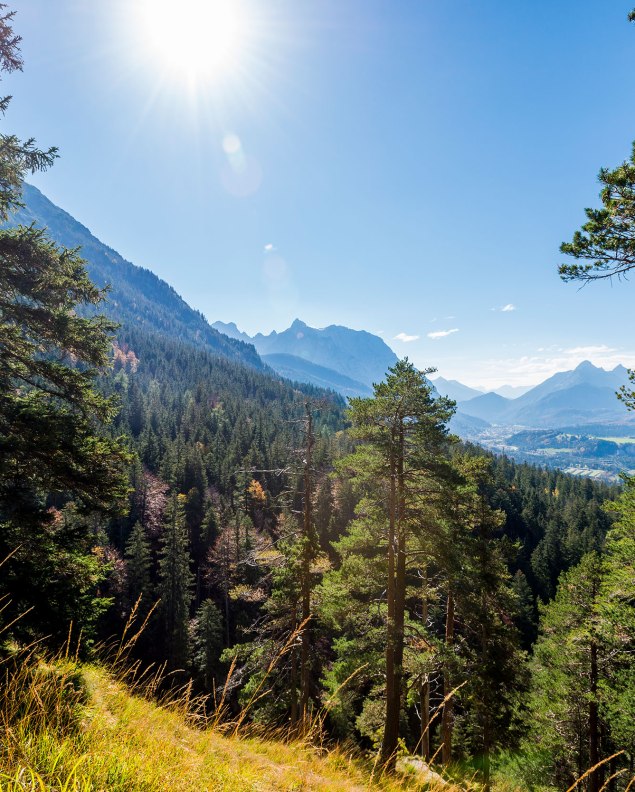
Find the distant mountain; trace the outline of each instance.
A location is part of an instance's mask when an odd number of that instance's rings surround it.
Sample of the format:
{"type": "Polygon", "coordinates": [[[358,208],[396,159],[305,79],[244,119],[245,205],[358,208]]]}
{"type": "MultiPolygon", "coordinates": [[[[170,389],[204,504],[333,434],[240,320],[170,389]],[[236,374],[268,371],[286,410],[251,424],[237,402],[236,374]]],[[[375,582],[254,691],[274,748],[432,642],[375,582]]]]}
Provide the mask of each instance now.
{"type": "Polygon", "coordinates": [[[533,386],[516,386],[504,385],[493,390],[493,392],[506,398],[513,399],[520,397],[532,389],[533,386]]]}
{"type": "Polygon", "coordinates": [[[349,378],[333,370],[315,364],[296,356],[278,353],[274,354],[262,355],[262,360],[280,375],[292,381],[311,384],[323,388],[335,391],[346,397],[368,396],[372,395],[372,389],[362,383],[349,378]]]}
{"type": "Polygon", "coordinates": [[[212,327],[221,333],[233,339],[242,341],[246,343],[253,344],[253,341],[251,337],[238,329],[237,325],[233,322],[225,323],[221,321],[216,321],[212,323],[212,327]]]}
{"type": "Polygon", "coordinates": [[[437,391],[440,395],[445,396],[455,401],[465,401],[476,397],[482,395],[482,391],[465,385],[455,380],[448,380],[442,377],[438,377],[432,381],[437,391]]]}
{"type": "MultiPolygon", "coordinates": [[[[382,339],[368,332],[355,330],[334,324],[322,329],[312,328],[297,318],[288,329],[279,333],[275,331],[267,335],[259,333],[252,337],[240,331],[234,323],[214,322],[214,328],[234,339],[253,343],[261,356],[286,355],[314,364],[344,377],[349,381],[346,387],[350,387],[350,380],[367,389],[384,379],[388,368],[394,365],[398,358],[382,339]]],[[[292,365],[287,357],[284,365],[292,365]]],[[[274,368],[275,358],[269,362],[274,368]]],[[[297,361],[294,366],[299,367],[297,361]]]]}
{"type": "Polygon", "coordinates": [[[49,236],[59,244],[72,248],[81,246],[81,255],[86,259],[89,276],[99,287],[110,286],[110,291],[106,302],[98,309],[122,324],[128,323],[142,330],[159,333],[183,340],[229,359],[243,363],[257,369],[263,369],[264,365],[252,345],[222,334],[211,326],[202,314],[189,306],[172,287],[149,270],[134,265],[99,240],[85,227],[66,212],[55,205],[33,186],[25,184],[23,192],[24,207],[15,213],[10,225],[35,223],[39,227],[47,227],[49,236]]]}
{"type": "Polygon", "coordinates": [[[509,412],[511,400],[508,399],[493,392],[489,392],[459,403],[459,405],[462,413],[481,419],[490,423],[506,423],[506,417],[509,412]]]}
{"type": "Polygon", "coordinates": [[[479,418],[457,411],[451,419],[449,423],[449,428],[452,433],[456,434],[465,439],[475,439],[491,425],[488,422],[479,418]]]}
{"type": "Polygon", "coordinates": [[[506,399],[494,393],[486,394],[460,403],[461,412],[500,425],[518,425],[541,428],[565,426],[581,426],[592,423],[605,423],[615,421],[624,421],[628,418],[625,407],[616,397],[616,392],[623,385],[628,384],[628,372],[621,364],[609,372],[585,360],[576,369],[554,375],[516,399],[506,399]]]}
{"type": "Polygon", "coordinates": [[[607,371],[594,365],[589,361],[584,361],[571,371],[559,372],[533,388],[524,395],[515,401],[518,409],[525,408],[538,402],[550,395],[563,392],[578,386],[582,386],[606,389],[614,394],[621,386],[628,382],[628,374],[627,369],[621,365],[616,366],[613,370],[607,371]]]}

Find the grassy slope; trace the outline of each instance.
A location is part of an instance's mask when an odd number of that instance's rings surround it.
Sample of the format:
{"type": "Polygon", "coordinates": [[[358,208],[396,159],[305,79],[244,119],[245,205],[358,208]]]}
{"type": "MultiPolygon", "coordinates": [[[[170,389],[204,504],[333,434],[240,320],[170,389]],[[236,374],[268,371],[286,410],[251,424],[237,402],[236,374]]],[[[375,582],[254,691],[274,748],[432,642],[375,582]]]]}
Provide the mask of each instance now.
{"type": "MultiPolygon", "coordinates": [[[[347,754],[336,751],[323,755],[307,746],[253,738],[228,737],[212,730],[201,730],[188,725],[181,712],[161,707],[131,693],[100,667],[89,666],[79,670],[88,694],[77,729],[51,728],[50,719],[30,716],[12,722],[5,743],[14,746],[2,759],[0,790],[4,792],[30,789],[75,791],[150,792],[161,790],[180,792],[211,790],[222,792],[267,792],[271,790],[314,790],[324,792],[375,790],[433,789],[414,779],[372,779],[370,770],[347,754]]],[[[446,792],[454,788],[442,785],[446,792]]]]}

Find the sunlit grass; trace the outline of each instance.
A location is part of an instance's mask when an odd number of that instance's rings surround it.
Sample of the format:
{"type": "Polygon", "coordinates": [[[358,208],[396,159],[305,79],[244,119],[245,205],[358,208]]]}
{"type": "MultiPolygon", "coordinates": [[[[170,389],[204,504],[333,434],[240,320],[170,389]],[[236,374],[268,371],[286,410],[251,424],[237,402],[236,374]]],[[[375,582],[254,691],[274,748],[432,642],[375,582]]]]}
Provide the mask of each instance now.
{"type": "MultiPolygon", "coordinates": [[[[414,773],[387,779],[352,752],[314,747],[304,740],[265,739],[216,728],[199,728],[193,724],[187,696],[160,705],[132,692],[105,669],[95,665],[80,666],[67,657],[45,663],[30,656],[27,660],[7,662],[0,697],[0,792],[55,790],[59,792],[154,792],[159,790],[236,792],[280,790],[352,791],[375,790],[428,789],[414,773]]],[[[442,784],[436,790],[460,788],[442,784]]]]}

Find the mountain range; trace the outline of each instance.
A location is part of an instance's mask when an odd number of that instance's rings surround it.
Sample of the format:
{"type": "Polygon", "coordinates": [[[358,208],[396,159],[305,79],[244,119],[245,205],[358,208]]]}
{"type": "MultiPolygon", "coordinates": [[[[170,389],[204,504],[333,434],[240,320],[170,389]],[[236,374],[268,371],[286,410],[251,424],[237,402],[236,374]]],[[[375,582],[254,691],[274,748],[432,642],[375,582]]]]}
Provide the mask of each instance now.
{"type": "MultiPolygon", "coordinates": [[[[467,386],[455,380],[448,380],[442,377],[438,377],[431,380],[440,394],[448,397],[458,402],[477,397],[485,393],[490,392],[485,388],[475,388],[467,386]]],[[[510,399],[515,399],[531,390],[531,386],[518,386],[504,385],[490,391],[510,399]]]]}
{"type": "MultiPolygon", "coordinates": [[[[297,382],[337,391],[346,397],[371,395],[373,383],[383,380],[387,369],[397,361],[397,356],[382,339],[368,332],[335,325],[316,329],[297,318],[285,331],[250,336],[240,331],[234,323],[208,322],[202,314],[189,306],[172,287],[149,270],[134,265],[103,243],[69,214],[55,205],[33,186],[25,184],[23,196],[24,205],[16,214],[13,221],[47,228],[52,239],[66,247],[81,247],[90,276],[97,285],[109,287],[108,301],[99,308],[122,324],[183,341],[243,365],[297,382]]],[[[455,400],[458,408],[452,427],[458,433],[474,437],[487,430],[488,426],[520,426],[540,429],[617,423],[628,424],[634,421],[615,395],[621,386],[628,385],[628,372],[621,364],[608,372],[586,361],[571,371],[556,374],[540,384],[518,395],[518,389],[498,389],[515,399],[495,392],[483,393],[460,382],[439,377],[432,382],[438,392],[455,400]]]]}
{"type": "Polygon", "coordinates": [[[540,428],[553,428],[565,426],[582,426],[593,423],[627,422],[633,420],[623,404],[616,397],[616,392],[623,386],[627,386],[629,382],[627,369],[620,364],[610,371],[594,366],[590,361],[584,361],[571,371],[559,372],[517,398],[510,399],[492,392],[457,402],[460,412],[496,425],[517,425],[540,428]]]}
{"type": "Polygon", "coordinates": [[[250,336],[239,330],[235,323],[214,322],[212,326],[229,337],[248,343],[252,343],[264,361],[280,374],[290,379],[331,388],[346,396],[369,396],[372,392],[372,385],[383,380],[388,369],[397,362],[397,356],[381,338],[366,331],[355,330],[334,324],[324,328],[313,328],[297,318],[288,329],[278,333],[274,331],[267,335],[260,333],[250,336]]]}
{"type": "Polygon", "coordinates": [[[448,380],[442,377],[438,377],[431,380],[435,388],[440,395],[445,396],[455,401],[466,401],[482,395],[484,391],[467,386],[456,380],[448,380]]]}

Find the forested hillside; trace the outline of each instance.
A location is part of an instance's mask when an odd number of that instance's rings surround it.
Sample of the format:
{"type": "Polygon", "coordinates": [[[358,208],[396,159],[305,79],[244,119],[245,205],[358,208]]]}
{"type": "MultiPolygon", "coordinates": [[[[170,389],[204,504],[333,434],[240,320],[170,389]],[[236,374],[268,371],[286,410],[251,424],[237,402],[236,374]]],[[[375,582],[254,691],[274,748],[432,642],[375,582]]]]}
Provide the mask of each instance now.
{"type": "Polygon", "coordinates": [[[264,367],[253,346],[227,337],[215,330],[198,311],[192,310],[172,287],[149,270],[128,262],[118,253],[93,236],[89,230],[62,209],[56,206],[32,185],[24,183],[22,193],[22,205],[12,211],[8,224],[35,225],[40,228],[46,228],[48,236],[57,243],[68,248],[80,247],[91,279],[100,288],[108,287],[108,299],[100,309],[118,322],[169,335],[208,349],[228,358],[241,361],[256,368],[264,367]]]}

